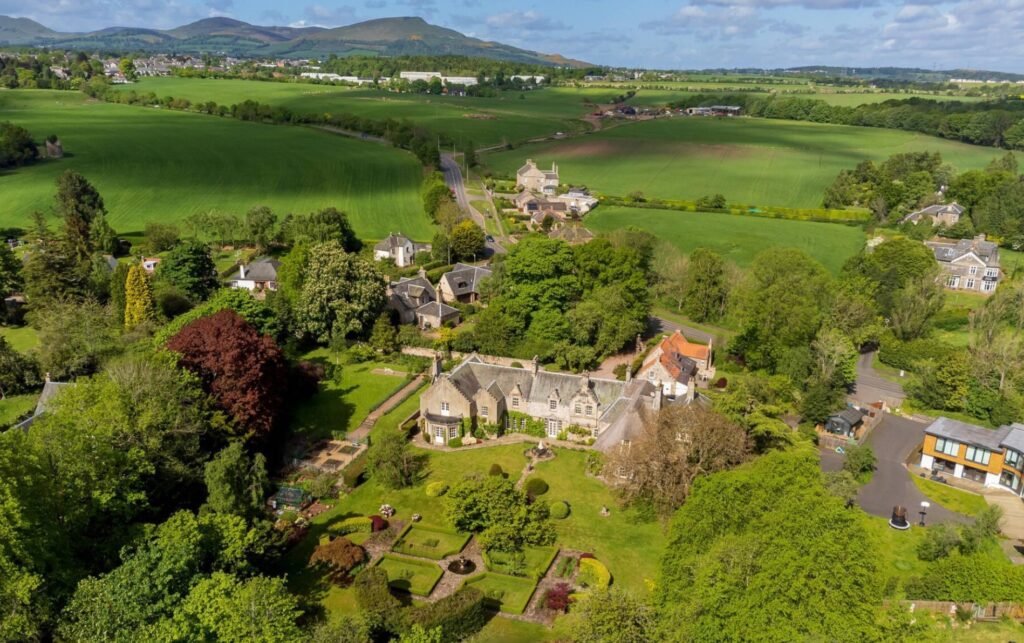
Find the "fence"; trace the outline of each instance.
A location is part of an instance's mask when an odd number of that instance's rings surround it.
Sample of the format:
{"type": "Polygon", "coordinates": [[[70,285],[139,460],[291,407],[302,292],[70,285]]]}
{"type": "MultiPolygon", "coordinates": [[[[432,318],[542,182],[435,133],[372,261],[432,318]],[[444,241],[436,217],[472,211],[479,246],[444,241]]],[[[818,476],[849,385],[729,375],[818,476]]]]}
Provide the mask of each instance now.
{"type": "Polygon", "coordinates": [[[1024,605],[1010,602],[1003,602],[983,604],[967,602],[959,603],[948,601],[906,600],[898,602],[913,611],[921,611],[949,616],[956,616],[957,606],[971,611],[975,620],[982,621],[997,621],[1007,617],[1020,622],[1024,621],[1024,605]]]}

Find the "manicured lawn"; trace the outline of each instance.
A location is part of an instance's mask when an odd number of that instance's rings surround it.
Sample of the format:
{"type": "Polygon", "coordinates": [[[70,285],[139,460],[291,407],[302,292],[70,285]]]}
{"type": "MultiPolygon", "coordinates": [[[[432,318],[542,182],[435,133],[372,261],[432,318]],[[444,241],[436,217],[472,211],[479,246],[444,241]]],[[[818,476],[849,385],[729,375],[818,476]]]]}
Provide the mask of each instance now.
{"type": "Polygon", "coordinates": [[[936,151],[959,170],[979,169],[1004,151],[954,142],[920,134],[893,130],[751,118],[715,119],[681,117],[626,124],[580,138],[525,145],[510,151],[488,153],[482,160],[500,176],[512,176],[526,158],[534,158],[543,168],[557,161],[563,183],[583,184],[601,193],[623,196],[638,190],[650,197],[690,199],[721,192],[732,203],[768,206],[821,207],[824,191],[842,169],[853,169],[862,159],[881,161],[898,152],[936,151]]]}
{"type": "Polygon", "coordinates": [[[37,347],[39,344],[38,334],[35,329],[29,326],[16,327],[12,326],[0,326],[0,336],[4,337],[13,348],[19,352],[26,353],[37,347]]]}
{"type": "Polygon", "coordinates": [[[425,561],[410,560],[389,554],[385,554],[377,565],[387,572],[390,586],[395,589],[422,596],[428,596],[443,574],[442,569],[436,564],[425,561]]]}
{"type": "Polygon", "coordinates": [[[666,542],[666,535],[659,523],[641,521],[634,511],[620,509],[612,490],[602,482],[585,474],[586,452],[557,448],[557,458],[537,464],[535,475],[548,482],[550,489],[542,498],[549,503],[564,499],[571,507],[569,518],[552,521],[558,536],[559,547],[592,553],[609,568],[615,585],[639,594],[649,592],[649,585],[657,578],[660,561],[666,542]],[[600,516],[603,505],[612,510],[609,516],[600,516]]]}
{"type": "Polygon", "coordinates": [[[969,516],[975,516],[987,508],[987,504],[982,496],[952,487],[952,486],[911,475],[914,482],[921,492],[931,500],[950,510],[969,516]]]}
{"type": "Polygon", "coordinates": [[[866,240],[862,229],[839,224],[771,219],[750,216],[601,206],[586,217],[585,225],[594,232],[608,232],[632,226],[642,229],[675,246],[685,254],[701,247],[711,249],[740,266],[747,266],[756,254],[769,248],[794,247],[805,251],[836,274],[846,260],[861,250],[866,240]]]}
{"type": "Polygon", "coordinates": [[[486,601],[493,608],[511,614],[522,614],[528,604],[536,586],[536,581],[526,578],[510,576],[493,572],[488,572],[468,579],[464,585],[474,587],[485,593],[486,601]]]}
{"type": "Polygon", "coordinates": [[[489,620],[482,630],[472,637],[467,639],[467,643],[534,643],[540,641],[563,640],[558,638],[558,634],[543,625],[495,616],[489,620]]]}
{"type": "MultiPolygon", "coordinates": [[[[371,411],[407,383],[408,379],[404,374],[392,375],[373,372],[390,367],[395,370],[402,370],[398,365],[373,361],[364,363],[343,365],[341,382],[326,380],[320,383],[320,392],[297,410],[292,422],[297,430],[317,438],[343,435],[357,428],[371,411]]],[[[328,349],[322,347],[304,355],[303,359],[315,361],[330,362],[332,358],[328,349]]]]}
{"type": "Polygon", "coordinates": [[[439,528],[421,524],[415,524],[394,544],[392,551],[408,555],[439,560],[462,551],[470,538],[470,534],[463,534],[444,528],[439,528]]]}
{"type": "Polygon", "coordinates": [[[268,104],[284,106],[298,113],[349,113],[372,119],[407,119],[438,133],[445,134],[457,143],[469,141],[480,147],[550,135],[558,131],[571,132],[589,129],[578,118],[592,110],[584,103],[588,101],[607,102],[620,91],[604,88],[550,88],[522,93],[504,92],[493,98],[459,97],[399,94],[371,88],[354,88],[335,86],[219,79],[190,79],[169,77],[144,79],[122,91],[154,92],[159,96],[185,97],[194,102],[211,100],[228,106],[249,99],[268,104]]]}
{"type": "Polygon", "coordinates": [[[14,424],[20,419],[32,411],[35,407],[39,396],[36,394],[24,394],[26,395],[8,396],[0,401],[0,429],[6,428],[14,424]]]}
{"type": "Polygon", "coordinates": [[[3,173],[0,178],[3,206],[0,210],[0,226],[28,227],[33,210],[51,210],[56,177],[69,168],[80,172],[96,186],[108,207],[110,224],[121,234],[140,231],[148,221],[176,223],[195,213],[217,211],[243,216],[253,206],[268,205],[281,217],[290,212],[303,213],[330,206],[346,211],[358,235],[371,240],[398,230],[423,241],[432,237],[432,226],[424,214],[419,196],[422,169],[413,155],[390,147],[297,127],[268,125],[166,110],[89,101],[82,93],[41,90],[19,90],[0,92],[0,121],[11,121],[28,129],[38,141],[50,134],[60,135],[67,157],[3,173]]]}
{"type": "MultiPolygon", "coordinates": [[[[523,552],[525,563],[522,571],[525,573],[526,577],[539,579],[544,575],[557,555],[558,547],[526,547],[523,552]]],[[[513,567],[512,555],[496,551],[487,554],[486,562],[489,570],[512,575],[513,567]]]]}

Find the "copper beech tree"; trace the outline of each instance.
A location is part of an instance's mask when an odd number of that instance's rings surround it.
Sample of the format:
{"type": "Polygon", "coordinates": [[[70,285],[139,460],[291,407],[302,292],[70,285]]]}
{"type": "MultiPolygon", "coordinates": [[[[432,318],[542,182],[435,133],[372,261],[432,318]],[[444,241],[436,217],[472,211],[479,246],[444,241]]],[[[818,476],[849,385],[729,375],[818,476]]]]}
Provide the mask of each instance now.
{"type": "Polygon", "coordinates": [[[191,322],[169,340],[167,347],[180,355],[179,364],[196,375],[206,391],[224,411],[234,419],[241,431],[264,437],[275,427],[282,414],[287,392],[288,368],[284,355],[272,338],[260,334],[233,310],[223,310],[214,314],[191,322]]]}
{"type": "Polygon", "coordinates": [[[322,566],[330,570],[332,581],[337,582],[345,580],[353,570],[366,561],[366,552],[362,547],[345,538],[335,538],[329,542],[317,546],[310,558],[310,565],[317,566],[322,566]]]}
{"type": "Polygon", "coordinates": [[[745,461],[750,453],[750,441],[744,430],[723,416],[699,405],[667,406],[657,413],[648,416],[639,435],[608,454],[606,470],[617,481],[625,501],[649,503],[662,515],[666,515],[683,504],[690,492],[694,481],[699,477],[735,466],[745,461]]]}

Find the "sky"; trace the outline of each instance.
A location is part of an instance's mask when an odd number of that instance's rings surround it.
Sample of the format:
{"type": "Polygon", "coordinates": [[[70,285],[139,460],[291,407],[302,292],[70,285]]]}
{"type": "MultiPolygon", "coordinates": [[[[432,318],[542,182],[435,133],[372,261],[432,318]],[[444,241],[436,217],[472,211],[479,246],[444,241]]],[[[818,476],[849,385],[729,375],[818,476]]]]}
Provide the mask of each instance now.
{"type": "Polygon", "coordinates": [[[416,16],[476,37],[547,53],[556,53],[598,64],[663,69],[735,68],[740,67],[775,68],[809,65],[919,67],[929,69],[969,68],[1024,73],[1024,0],[587,0],[542,2],[497,0],[323,0],[201,0],[0,0],[0,15],[28,17],[59,31],[86,31],[112,26],[176,27],[209,16],[227,16],[255,24],[334,27],[379,17],[416,16]]]}

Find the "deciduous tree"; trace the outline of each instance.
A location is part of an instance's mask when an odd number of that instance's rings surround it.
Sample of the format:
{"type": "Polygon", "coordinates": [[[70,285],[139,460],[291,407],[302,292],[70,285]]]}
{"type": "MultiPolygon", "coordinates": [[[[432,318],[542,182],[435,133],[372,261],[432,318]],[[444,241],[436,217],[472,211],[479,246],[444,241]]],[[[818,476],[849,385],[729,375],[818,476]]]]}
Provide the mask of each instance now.
{"type": "Polygon", "coordinates": [[[725,314],[731,286],[728,281],[725,261],[716,252],[699,247],[691,254],[683,279],[682,298],[683,308],[690,317],[698,322],[719,320],[725,314]]]}
{"type": "Polygon", "coordinates": [[[214,512],[239,516],[251,521],[261,514],[269,481],[266,470],[266,460],[262,453],[257,453],[253,456],[248,455],[241,443],[236,441],[221,450],[211,461],[206,464],[204,476],[207,492],[206,505],[214,512]]]}
{"type": "Polygon", "coordinates": [[[454,226],[449,237],[453,254],[459,259],[466,260],[475,260],[481,257],[485,248],[485,233],[473,220],[464,220],[454,226]]]}
{"type": "Polygon", "coordinates": [[[192,240],[178,244],[168,252],[157,267],[157,278],[179,289],[195,302],[204,300],[219,287],[215,265],[206,244],[192,240]]]}
{"type": "Polygon", "coordinates": [[[377,478],[387,487],[394,489],[409,487],[415,483],[423,464],[423,458],[414,453],[403,434],[396,431],[389,431],[383,433],[372,441],[368,454],[368,468],[372,476],[377,478]]]}
{"type": "Polygon", "coordinates": [[[166,347],[180,355],[179,365],[195,374],[216,403],[230,415],[242,432],[265,436],[278,424],[283,415],[288,373],[286,361],[280,349],[270,337],[260,335],[245,320],[232,310],[223,310],[191,322],[169,341],[166,347]]]}
{"type": "Polygon", "coordinates": [[[309,562],[311,566],[322,566],[327,568],[335,582],[341,582],[348,578],[351,572],[366,561],[366,551],[346,538],[334,538],[327,543],[318,545],[311,556],[309,562]]]}
{"type": "Polygon", "coordinates": [[[346,251],[338,241],[330,241],[311,247],[303,285],[295,306],[295,310],[299,327],[322,344],[328,342],[333,335],[344,337],[365,333],[386,305],[385,279],[370,262],[346,251]]]}

